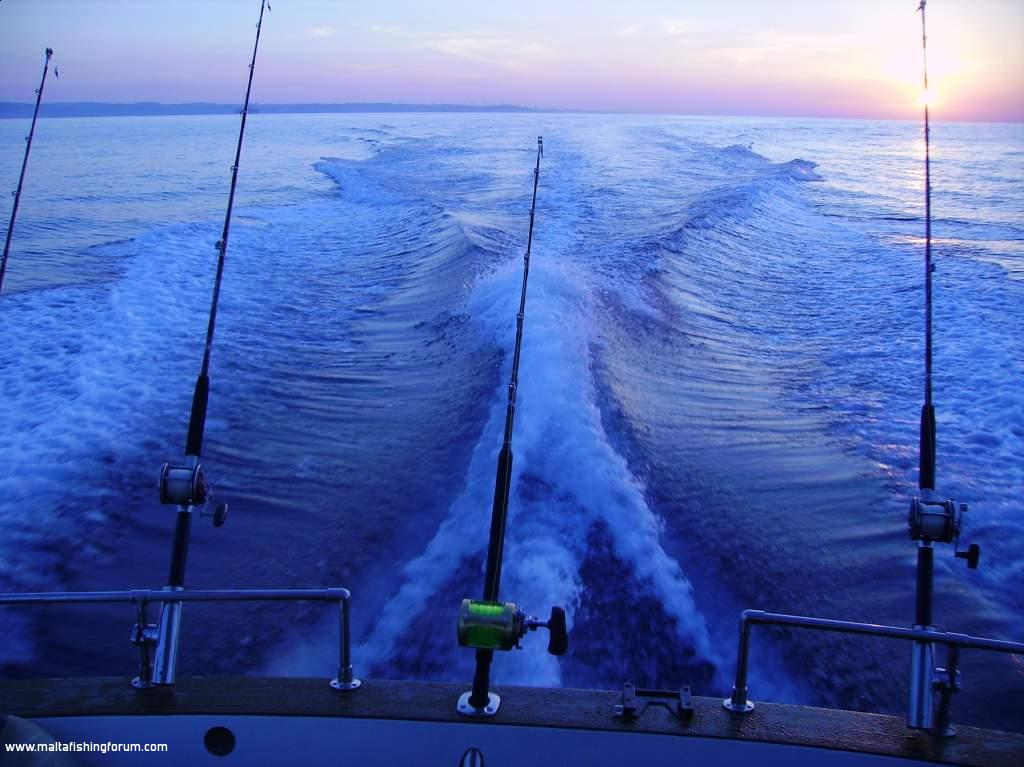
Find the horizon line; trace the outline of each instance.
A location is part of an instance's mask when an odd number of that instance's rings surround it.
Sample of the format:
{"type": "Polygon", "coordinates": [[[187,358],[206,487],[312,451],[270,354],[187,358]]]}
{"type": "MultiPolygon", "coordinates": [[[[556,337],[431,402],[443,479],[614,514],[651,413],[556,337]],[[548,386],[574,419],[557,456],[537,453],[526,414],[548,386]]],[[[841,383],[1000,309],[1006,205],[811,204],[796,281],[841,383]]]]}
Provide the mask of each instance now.
{"type": "MultiPolygon", "coordinates": [[[[252,103],[248,113],[287,114],[373,113],[521,113],[554,114],[643,115],[670,117],[725,117],[783,119],[858,120],[897,122],[918,122],[916,117],[882,117],[846,115],[774,114],[748,114],[703,112],[612,110],[526,106],[510,104],[489,104],[481,105],[438,102],[429,103],[375,101],[371,102],[281,102],[252,103]]],[[[40,108],[40,116],[63,119],[79,117],[196,116],[241,113],[241,105],[219,102],[190,101],[185,102],[133,101],[127,102],[68,101],[64,102],[44,102],[40,108]]],[[[0,101],[0,119],[17,119],[31,116],[35,106],[33,102],[0,101]]],[[[933,122],[1021,125],[1024,120],[960,119],[932,118],[933,122]]]]}

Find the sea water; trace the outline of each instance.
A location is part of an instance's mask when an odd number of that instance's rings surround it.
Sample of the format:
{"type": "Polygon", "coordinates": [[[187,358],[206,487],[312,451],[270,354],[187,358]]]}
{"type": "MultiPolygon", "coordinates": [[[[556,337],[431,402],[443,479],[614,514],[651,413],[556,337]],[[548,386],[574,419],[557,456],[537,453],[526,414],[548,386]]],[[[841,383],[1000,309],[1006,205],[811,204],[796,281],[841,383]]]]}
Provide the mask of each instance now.
{"type": "MultiPolygon", "coordinates": [[[[913,621],[915,544],[907,536],[906,513],[917,479],[917,422],[923,394],[924,172],[922,126],[905,122],[533,114],[255,115],[246,133],[214,347],[204,464],[216,498],[232,506],[226,526],[194,525],[187,585],[194,587],[350,587],[359,676],[469,681],[473,657],[453,640],[459,601],[480,595],[496,462],[503,424],[538,133],[544,140],[524,334],[502,596],[543,617],[554,603],[567,608],[572,650],[560,661],[545,654],[543,637],[494,662],[497,682],[613,688],[627,681],[723,696],[732,684],[738,612],[745,607],[907,626],[913,621]]],[[[37,130],[0,309],[0,591],[154,588],[165,580],[175,509],[158,505],[156,478],[160,463],[182,457],[193,381],[199,367],[238,124],[237,116],[44,119],[37,130]]],[[[1024,640],[1024,187],[1024,127],[936,123],[932,138],[938,492],[970,504],[963,539],[982,546],[981,567],[969,572],[945,545],[936,554],[936,624],[942,629],[1024,640]]],[[[885,640],[756,631],[751,697],[896,712],[903,708],[909,647],[885,640]]],[[[331,676],[336,662],[335,618],[313,605],[187,607],[181,673],[276,673],[331,676]]],[[[0,619],[5,677],[132,674],[131,607],[3,608],[0,619]]],[[[1024,671],[1014,660],[969,651],[955,719],[1020,730],[1024,671]]],[[[27,124],[0,121],[0,180],[15,185],[27,124]]]]}

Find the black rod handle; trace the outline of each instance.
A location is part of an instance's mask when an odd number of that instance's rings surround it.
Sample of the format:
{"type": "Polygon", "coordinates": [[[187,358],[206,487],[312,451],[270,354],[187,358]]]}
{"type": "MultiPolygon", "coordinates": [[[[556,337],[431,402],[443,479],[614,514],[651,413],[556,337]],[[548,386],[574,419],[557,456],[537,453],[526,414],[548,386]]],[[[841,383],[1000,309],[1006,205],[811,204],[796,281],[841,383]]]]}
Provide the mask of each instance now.
{"type": "Polygon", "coordinates": [[[495,489],[492,510],[492,514],[483,599],[487,601],[498,601],[503,553],[503,547],[507,513],[509,504],[513,453],[511,446],[506,443],[501,449],[497,463],[495,489]]]}
{"type": "Polygon", "coordinates": [[[179,588],[184,586],[192,518],[192,512],[183,507],[177,514],[174,539],[172,549],[168,581],[168,585],[175,588],[179,588]]]}
{"type": "Polygon", "coordinates": [[[488,649],[478,649],[476,653],[476,663],[471,694],[468,703],[479,710],[485,707],[489,704],[489,671],[493,656],[493,651],[488,649]]]}
{"type": "Polygon", "coordinates": [[[920,422],[919,489],[935,489],[936,450],[936,430],[935,411],[933,405],[927,404],[922,407],[920,422]]]}
{"type": "Polygon", "coordinates": [[[201,455],[204,433],[209,394],[209,377],[201,373],[197,378],[193,398],[185,452],[186,456],[193,456],[197,458],[201,455]]]}

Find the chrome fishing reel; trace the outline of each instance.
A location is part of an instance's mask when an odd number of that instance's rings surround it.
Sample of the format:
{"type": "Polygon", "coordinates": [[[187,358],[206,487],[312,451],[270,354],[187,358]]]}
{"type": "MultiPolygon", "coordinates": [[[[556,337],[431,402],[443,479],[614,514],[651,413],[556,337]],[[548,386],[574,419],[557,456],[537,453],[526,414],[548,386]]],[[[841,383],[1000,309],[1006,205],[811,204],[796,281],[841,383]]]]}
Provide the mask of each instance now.
{"type": "Polygon", "coordinates": [[[965,560],[969,569],[977,569],[981,548],[976,544],[970,544],[966,551],[960,551],[958,547],[964,513],[968,512],[968,504],[958,503],[952,499],[942,500],[930,500],[914,497],[911,502],[908,518],[908,525],[911,539],[928,543],[934,542],[954,543],[954,556],[965,560]]]}
{"type": "Polygon", "coordinates": [[[565,612],[562,607],[552,607],[550,617],[546,622],[534,617],[527,617],[524,611],[511,602],[494,602],[464,599],[460,608],[457,632],[459,646],[485,650],[503,650],[521,649],[520,641],[527,632],[545,628],[549,630],[548,653],[557,656],[563,655],[568,650],[568,641],[565,612]]]}
{"type": "Polygon", "coordinates": [[[162,465],[160,472],[159,484],[160,502],[166,505],[191,506],[200,506],[207,502],[209,495],[209,489],[202,466],[197,463],[190,465],[173,465],[169,462],[162,465]]]}
{"type": "Polygon", "coordinates": [[[199,515],[212,517],[213,526],[220,528],[225,523],[229,506],[225,503],[219,504],[210,514],[206,510],[206,505],[212,496],[212,493],[201,464],[174,465],[169,462],[162,465],[160,470],[159,487],[160,503],[167,505],[176,505],[180,507],[202,507],[199,515]]]}

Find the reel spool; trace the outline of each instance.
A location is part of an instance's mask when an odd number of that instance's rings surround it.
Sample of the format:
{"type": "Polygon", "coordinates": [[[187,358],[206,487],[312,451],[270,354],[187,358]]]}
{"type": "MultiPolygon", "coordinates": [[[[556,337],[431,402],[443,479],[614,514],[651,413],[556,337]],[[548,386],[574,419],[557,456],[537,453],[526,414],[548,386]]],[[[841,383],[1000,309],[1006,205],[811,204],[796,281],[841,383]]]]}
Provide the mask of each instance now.
{"type": "Polygon", "coordinates": [[[511,602],[496,602],[465,599],[461,602],[457,631],[458,642],[460,646],[484,650],[502,650],[521,649],[520,640],[529,631],[546,628],[550,631],[548,653],[558,656],[562,655],[568,650],[568,640],[564,608],[552,607],[550,618],[545,622],[535,617],[527,617],[524,611],[511,602]]]}
{"type": "Polygon", "coordinates": [[[914,497],[912,501],[908,517],[908,524],[911,539],[951,543],[959,537],[960,533],[962,513],[968,510],[966,504],[957,505],[954,500],[926,500],[914,497]]]}
{"type": "Polygon", "coordinates": [[[195,466],[185,465],[174,465],[165,462],[160,471],[159,486],[160,503],[168,505],[193,506],[204,505],[209,496],[208,487],[202,467],[198,462],[195,466]]]}

